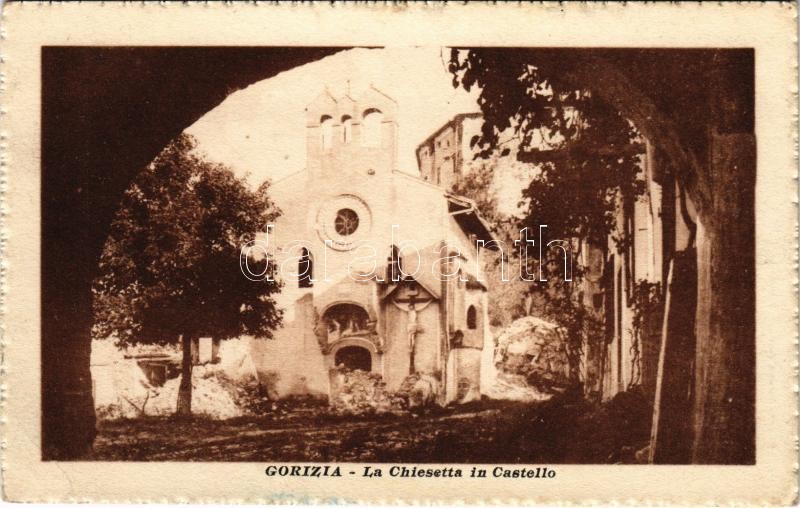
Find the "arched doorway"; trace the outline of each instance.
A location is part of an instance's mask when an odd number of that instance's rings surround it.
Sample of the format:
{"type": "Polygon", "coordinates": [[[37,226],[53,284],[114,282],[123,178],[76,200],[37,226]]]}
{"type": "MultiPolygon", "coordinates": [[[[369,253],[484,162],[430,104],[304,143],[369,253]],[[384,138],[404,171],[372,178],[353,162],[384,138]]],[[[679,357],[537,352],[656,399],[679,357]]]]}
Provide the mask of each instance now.
{"type": "Polygon", "coordinates": [[[372,371],[372,361],[371,354],[366,348],[358,346],[346,346],[339,349],[335,354],[335,365],[344,367],[349,370],[361,370],[367,372],[372,371]]]}

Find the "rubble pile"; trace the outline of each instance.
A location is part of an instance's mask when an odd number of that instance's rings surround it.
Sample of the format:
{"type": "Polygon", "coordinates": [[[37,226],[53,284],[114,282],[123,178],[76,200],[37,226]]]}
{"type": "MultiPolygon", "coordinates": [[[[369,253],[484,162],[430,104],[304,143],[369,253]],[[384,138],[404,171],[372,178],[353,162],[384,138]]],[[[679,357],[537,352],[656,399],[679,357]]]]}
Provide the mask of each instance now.
{"type": "Polygon", "coordinates": [[[435,378],[429,375],[419,373],[415,373],[406,377],[398,390],[396,396],[404,407],[410,409],[429,407],[435,403],[438,393],[438,383],[435,378]]]}
{"type": "MultiPolygon", "coordinates": [[[[195,366],[192,373],[192,414],[205,416],[215,419],[227,419],[246,415],[243,409],[237,405],[230,390],[230,385],[226,386],[223,380],[224,376],[216,366],[195,366]]],[[[164,389],[170,390],[170,400],[177,402],[178,391],[181,378],[179,377],[165,382],[164,389]]]]}
{"type": "MultiPolygon", "coordinates": [[[[129,350],[122,350],[116,347],[112,340],[94,340],[92,346],[91,369],[93,385],[93,393],[97,417],[103,419],[133,418],[152,415],[164,415],[173,413],[175,409],[175,401],[169,401],[170,395],[163,387],[153,386],[147,376],[129,350]]],[[[152,353],[152,351],[137,349],[133,354],[152,353]]]]}
{"type": "MultiPolygon", "coordinates": [[[[562,391],[568,384],[569,369],[566,348],[566,338],[557,325],[532,316],[528,316],[514,321],[497,335],[497,343],[494,360],[499,374],[515,375],[524,378],[526,384],[541,392],[553,394],[562,391]]],[[[513,384],[520,378],[506,377],[505,382],[513,384]]],[[[505,381],[498,378],[498,385],[505,381]]]]}
{"type": "Polygon", "coordinates": [[[511,374],[504,372],[499,372],[494,381],[489,388],[485,391],[484,395],[490,399],[515,401],[522,402],[532,402],[546,400],[552,396],[542,392],[530,386],[524,376],[517,374],[511,374]]]}
{"type": "Polygon", "coordinates": [[[398,400],[386,391],[385,384],[379,374],[357,370],[350,370],[343,367],[337,367],[332,373],[331,383],[332,387],[332,393],[330,402],[331,408],[336,413],[357,415],[383,413],[397,410],[398,400]]]}
{"type": "MultiPolygon", "coordinates": [[[[137,360],[129,350],[120,350],[110,341],[95,341],[93,345],[92,362],[92,375],[95,385],[95,407],[99,419],[137,418],[144,416],[169,416],[175,413],[181,376],[169,378],[160,386],[149,379],[137,360]]],[[[267,398],[258,382],[246,342],[242,340],[223,341],[221,349],[225,361],[194,366],[192,373],[192,413],[215,419],[225,419],[259,413],[267,398]]],[[[180,364],[180,352],[171,351],[166,354],[172,363],[180,364]]]]}

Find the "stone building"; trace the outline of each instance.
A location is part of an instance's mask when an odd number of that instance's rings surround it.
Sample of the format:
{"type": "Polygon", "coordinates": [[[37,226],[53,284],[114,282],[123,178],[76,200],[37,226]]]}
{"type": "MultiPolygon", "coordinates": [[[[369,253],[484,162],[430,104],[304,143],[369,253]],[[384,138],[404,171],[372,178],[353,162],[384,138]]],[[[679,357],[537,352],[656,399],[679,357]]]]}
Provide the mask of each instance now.
{"type": "Polygon", "coordinates": [[[357,100],[346,95],[335,99],[327,90],[306,107],[307,152],[305,169],[273,183],[270,193],[282,213],[269,235],[280,269],[283,287],[277,301],[285,312],[283,325],[272,340],[252,340],[252,352],[260,377],[278,397],[303,394],[327,395],[336,390],[335,366],[379,373],[390,391],[398,389],[410,373],[425,374],[436,381],[436,401],[441,404],[480,397],[481,357],[488,332],[486,288],[479,281],[476,239],[491,240],[489,229],[469,200],[449,194],[441,187],[397,168],[397,103],[371,86],[357,100]]]}
{"type": "MultiPolygon", "coordinates": [[[[671,172],[661,164],[651,143],[643,139],[644,149],[640,177],[644,184],[644,192],[636,199],[629,196],[619,196],[614,230],[609,237],[606,245],[583,248],[582,262],[586,270],[582,291],[585,305],[595,311],[600,319],[605,340],[603,347],[586,347],[583,376],[587,392],[605,400],[634,386],[640,386],[649,395],[655,394],[664,320],[664,307],[671,264],[677,259],[680,264],[685,253],[693,254],[693,229],[696,215],[692,201],[685,196],[681,200],[681,193],[671,172]],[[628,239],[620,245],[614,239],[628,239]]],[[[674,277],[673,286],[686,283],[685,274],[674,277]]],[[[683,298],[676,305],[693,303],[683,298]]]]}
{"type": "Polygon", "coordinates": [[[439,128],[418,146],[416,154],[421,178],[426,181],[442,186],[448,189],[457,184],[465,169],[465,162],[471,161],[475,154],[470,143],[473,136],[479,134],[483,119],[481,113],[463,113],[455,116],[439,128]]]}

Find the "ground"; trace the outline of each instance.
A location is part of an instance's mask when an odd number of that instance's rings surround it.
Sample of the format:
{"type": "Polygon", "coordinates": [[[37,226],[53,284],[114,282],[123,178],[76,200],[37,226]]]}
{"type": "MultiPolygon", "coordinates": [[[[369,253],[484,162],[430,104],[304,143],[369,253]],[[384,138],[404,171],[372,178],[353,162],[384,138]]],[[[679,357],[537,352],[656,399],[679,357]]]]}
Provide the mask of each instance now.
{"type": "Polygon", "coordinates": [[[641,461],[649,436],[649,407],[644,396],[637,392],[626,392],[604,405],[592,405],[578,397],[562,395],[544,402],[528,403],[486,400],[458,407],[433,410],[419,414],[412,413],[354,416],[333,414],[324,407],[311,404],[297,404],[280,408],[265,416],[218,420],[203,418],[179,419],[160,417],[150,417],[99,422],[92,460],[174,461],[260,461],[299,462],[303,461],[501,463],[630,463],[641,461]]]}

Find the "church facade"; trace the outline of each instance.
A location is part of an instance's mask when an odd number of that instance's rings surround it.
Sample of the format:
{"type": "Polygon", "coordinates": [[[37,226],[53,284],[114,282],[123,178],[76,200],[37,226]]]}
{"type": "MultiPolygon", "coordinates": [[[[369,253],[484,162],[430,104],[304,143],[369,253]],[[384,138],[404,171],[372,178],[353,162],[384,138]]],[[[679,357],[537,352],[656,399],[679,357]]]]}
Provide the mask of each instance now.
{"type": "Polygon", "coordinates": [[[355,100],[348,96],[335,98],[326,91],[306,107],[307,168],[273,183],[269,193],[283,213],[271,229],[269,239],[278,264],[283,285],[277,302],[284,310],[284,322],[272,340],[252,340],[252,355],[260,378],[277,397],[307,394],[329,396],[336,388],[335,367],[365,370],[380,375],[389,391],[397,390],[410,374],[420,374],[436,380],[436,403],[465,402],[480,397],[481,365],[493,354],[487,315],[488,295],[481,278],[477,240],[492,241],[491,233],[470,200],[449,194],[444,188],[397,168],[397,105],[390,97],[371,87],[355,100]]]}

